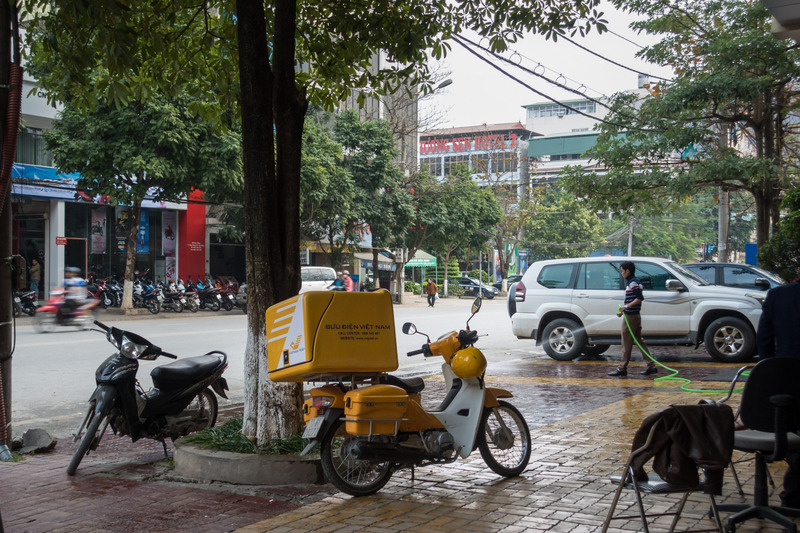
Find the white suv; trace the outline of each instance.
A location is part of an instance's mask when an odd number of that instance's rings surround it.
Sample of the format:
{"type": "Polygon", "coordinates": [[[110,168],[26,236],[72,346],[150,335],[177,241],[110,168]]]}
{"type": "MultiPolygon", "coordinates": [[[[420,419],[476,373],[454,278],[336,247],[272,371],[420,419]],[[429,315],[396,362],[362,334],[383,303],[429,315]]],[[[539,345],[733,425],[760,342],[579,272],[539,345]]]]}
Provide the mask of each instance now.
{"type": "Polygon", "coordinates": [[[711,285],[673,261],[650,257],[590,257],[536,262],[531,265],[520,282],[509,291],[508,304],[513,333],[519,338],[533,338],[554,360],[565,361],[573,360],[581,354],[598,355],[606,351],[611,344],[621,344],[621,319],[615,315],[624,298],[624,284],[618,268],[623,261],[632,261],[636,267],[635,275],[642,283],[645,300],[642,309],[642,326],[643,336],[648,345],[671,344],[698,346],[702,341],[711,357],[720,362],[741,362],[752,358],[756,351],[755,335],[764,296],[762,291],[740,289],[711,285]]]}

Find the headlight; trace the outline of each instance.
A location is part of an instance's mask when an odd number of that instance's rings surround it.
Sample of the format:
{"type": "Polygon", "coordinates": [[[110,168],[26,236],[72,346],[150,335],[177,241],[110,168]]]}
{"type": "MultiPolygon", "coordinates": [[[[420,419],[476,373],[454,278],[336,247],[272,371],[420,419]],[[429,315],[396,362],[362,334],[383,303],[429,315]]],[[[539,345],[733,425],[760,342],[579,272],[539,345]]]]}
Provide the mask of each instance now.
{"type": "Polygon", "coordinates": [[[127,357],[133,359],[137,359],[142,352],[144,351],[144,347],[135,343],[131,341],[126,337],[123,337],[120,347],[120,352],[127,357]]]}

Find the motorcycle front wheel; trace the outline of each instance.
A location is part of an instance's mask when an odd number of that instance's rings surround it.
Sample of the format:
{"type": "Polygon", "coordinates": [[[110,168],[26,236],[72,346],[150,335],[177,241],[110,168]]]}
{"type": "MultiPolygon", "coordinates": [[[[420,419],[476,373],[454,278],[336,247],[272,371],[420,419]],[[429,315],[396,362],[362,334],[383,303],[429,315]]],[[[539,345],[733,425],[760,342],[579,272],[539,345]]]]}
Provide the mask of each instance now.
{"type": "Polygon", "coordinates": [[[478,447],[482,457],[491,470],[504,477],[511,477],[519,475],[527,466],[530,458],[531,450],[531,439],[529,429],[526,422],[520,412],[512,405],[501,400],[499,406],[490,408],[484,410],[478,435],[478,447]]]}
{"type": "Polygon", "coordinates": [[[193,298],[188,298],[186,307],[193,313],[196,313],[199,309],[199,305],[195,299],[193,298]]]}
{"type": "Polygon", "coordinates": [[[222,303],[222,307],[227,311],[229,311],[233,309],[233,303],[228,298],[224,298],[222,303]]]}
{"type": "Polygon", "coordinates": [[[180,313],[184,310],[184,306],[183,303],[179,300],[172,300],[171,304],[173,312],[180,313]]]}
{"type": "Polygon", "coordinates": [[[114,297],[109,293],[110,292],[104,291],[101,296],[101,303],[104,308],[106,308],[114,306],[114,297]]]}
{"type": "Polygon", "coordinates": [[[35,316],[34,328],[41,333],[53,332],[56,328],[56,317],[55,313],[47,312],[37,313],[35,316]]]}
{"type": "Polygon", "coordinates": [[[97,413],[94,405],[92,405],[82,426],[88,424],[78,447],[67,468],[67,474],[71,476],[74,475],[83,458],[89,450],[95,450],[99,443],[108,424],[109,419],[109,415],[101,415],[97,413]]]}
{"type": "Polygon", "coordinates": [[[159,301],[155,298],[150,298],[152,299],[147,300],[145,304],[150,313],[154,314],[158,314],[160,310],[160,305],[159,301]]]}
{"type": "Polygon", "coordinates": [[[329,481],[338,489],[353,496],[367,496],[377,493],[389,480],[393,473],[390,462],[357,459],[352,456],[353,446],[358,442],[358,438],[347,434],[344,429],[345,422],[339,419],[330,429],[321,442],[320,458],[324,473],[329,481]]]}

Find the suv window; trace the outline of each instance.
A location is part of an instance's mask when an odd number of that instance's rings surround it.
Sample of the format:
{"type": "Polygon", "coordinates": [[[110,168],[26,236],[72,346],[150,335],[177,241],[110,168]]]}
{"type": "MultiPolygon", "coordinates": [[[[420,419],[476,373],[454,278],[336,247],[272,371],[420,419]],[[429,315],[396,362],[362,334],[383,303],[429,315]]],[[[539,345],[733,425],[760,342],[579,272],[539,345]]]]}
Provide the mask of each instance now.
{"type": "Polygon", "coordinates": [[[570,288],[575,264],[556,264],[543,267],[537,279],[538,283],[544,286],[552,289],[561,288],[570,288]]]}
{"type": "Polygon", "coordinates": [[[610,263],[584,263],[580,269],[576,286],[577,289],[600,290],[618,290],[622,289],[621,277],[617,266],[610,263]]]}
{"type": "Polygon", "coordinates": [[[753,271],[741,267],[725,266],[722,271],[723,275],[723,284],[734,287],[751,288],[755,286],[755,281],[759,276],[753,271]]]}
{"type": "Polygon", "coordinates": [[[667,270],[658,265],[640,262],[636,264],[636,276],[640,281],[644,290],[666,291],[666,283],[667,279],[674,278],[667,270]]]}
{"type": "Polygon", "coordinates": [[[692,267],[690,270],[702,278],[709,283],[716,284],[715,274],[716,268],[715,266],[701,265],[703,266],[692,267]]]}

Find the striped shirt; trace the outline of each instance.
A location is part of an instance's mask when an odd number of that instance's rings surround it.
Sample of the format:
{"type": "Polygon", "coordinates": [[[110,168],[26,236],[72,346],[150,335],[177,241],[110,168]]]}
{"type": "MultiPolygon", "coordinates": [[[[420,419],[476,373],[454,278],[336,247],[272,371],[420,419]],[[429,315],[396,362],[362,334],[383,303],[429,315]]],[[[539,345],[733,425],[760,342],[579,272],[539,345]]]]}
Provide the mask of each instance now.
{"type": "MultiPolygon", "coordinates": [[[[637,299],[643,302],[644,298],[640,281],[634,275],[626,279],[627,284],[625,291],[624,305],[628,306],[632,302],[637,299]]],[[[636,315],[640,314],[641,308],[641,303],[634,306],[626,307],[624,311],[625,314],[632,314],[636,315]]]]}

